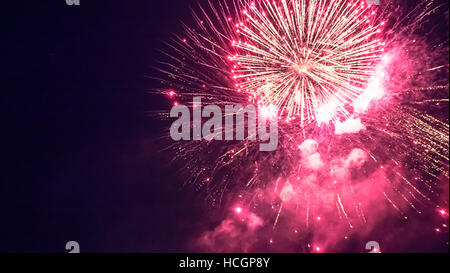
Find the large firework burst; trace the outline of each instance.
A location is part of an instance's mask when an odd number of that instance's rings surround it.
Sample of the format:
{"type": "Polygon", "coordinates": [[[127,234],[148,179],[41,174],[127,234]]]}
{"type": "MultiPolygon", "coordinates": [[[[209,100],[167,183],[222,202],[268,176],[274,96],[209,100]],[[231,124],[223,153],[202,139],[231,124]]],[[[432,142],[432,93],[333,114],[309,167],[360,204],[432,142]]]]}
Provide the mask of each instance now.
{"type": "MultiPolygon", "coordinates": [[[[283,1],[260,1],[258,7],[254,2],[244,11],[245,21],[236,24],[236,31],[242,38],[231,43],[239,49],[239,53],[229,58],[236,63],[234,69],[238,90],[243,90],[258,102],[265,105],[270,104],[287,113],[288,117],[299,116],[302,123],[321,117],[320,110],[329,105],[335,105],[335,109],[324,109],[348,116],[348,111],[344,108],[363,92],[369,80],[374,74],[376,62],[380,59],[383,51],[383,42],[376,36],[382,31],[376,23],[374,7],[369,6],[364,2],[350,2],[341,0],[327,1],[281,0],[283,1]]],[[[334,112],[331,116],[336,119],[334,112]]]]}
{"type": "MultiPolygon", "coordinates": [[[[159,91],[169,97],[174,104],[192,105],[192,96],[202,96],[203,102],[219,105],[252,103],[261,106],[276,106],[280,111],[280,137],[277,151],[270,153],[259,152],[257,142],[248,140],[227,142],[207,141],[178,142],[170,145],[175,166],[179,167],[186,183],[205,193],[211,204],[233,208],[230,215],[215,230],[204,233],[200,240],[203,248],[215,251],[248,251],[261,249],[307,251],[342,250],[343,242],[354,236],[368,236],[379,233],[376,227],[388,219],[401,219],[406,222],[415,216],[436,212],[447,222],[433,231],[448,229],[448,191],[449,129],[447,116],[441,114],[448,111],[448,37],[437,42],[425,40],[427,18],[441,7],[432,1],[422,1],[413,8],[404,9],[394,1],[382,2],[383,6],[368,6],[365,1],[321,0],[278,0],[273,1],[214,1],[194,14],[197,24],[195,28],[185,26],[185,36],[176,36],[166,50],[169,60],[158,69],[165,75],[160,78],[164,88],[159,91]],[[218,238],[229,238],[223,247],[219,247],[218,238]]],[[[397,249],[383,241],[385,248],[397,249]]],[[[415,227],[409,227],[414,236],[415,227]]]]}

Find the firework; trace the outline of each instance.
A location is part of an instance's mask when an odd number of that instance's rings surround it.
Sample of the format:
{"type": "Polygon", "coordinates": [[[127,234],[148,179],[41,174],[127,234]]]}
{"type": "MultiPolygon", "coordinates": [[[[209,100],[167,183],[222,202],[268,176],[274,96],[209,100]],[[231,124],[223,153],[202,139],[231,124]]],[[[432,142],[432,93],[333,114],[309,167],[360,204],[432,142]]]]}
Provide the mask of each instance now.
{"type": "Polygon", "coordinates": [[[237,89],[247,93],[258,103],[266,105],[275,105],[280,111],[285,112],[288,118],[298,116],[302,123],[313,120],[319,117],[319,121],[327,121],[319,111],[330,111],[329,118],[336,121],[342,116],[348,117],[349,113],[346,107],[363,93],[370,78],[374,76],[374,66],[381,58],[384,44],[379,38],[382,22],[376,23],[374,6],[367,6],[365,2],[331,1],[319,1],[284,0],[280,1],[261,1],[259,5],[253,4],[243,11],[245,21],[236,24],[236,31],[242,38],[231,43],[238,48],[239,53],[228,58],[235,63],[233,71],[237,89]]]}
{"type": "MultiPolygon", "coordinates": [[[[349,240],[355,237],[368,238],[361,245],[373,240],[370,236],[384,236],[395,228],[386,227],[385,233],[376,228],[391,219],[398,219],[397,227],[407,225],[408,236],[404,233],[405,240],[416,235],[415,219],[431,213],[447,221],[448,201],[443,198],[448,191],[449,129],[447,116],[442,112],[448,112],[448,42],[428,42],[416,32],[424,32],[426,19],[441,7],[432,1],[424,1],[405,12],[393,1],[381,6],[368,6],[365,1],[278,0],[274,1],[214,1],[194,15],[198,26],[194,28],[186,26],[186,33],[167,44],[168,61],[157,69],[164,74],[160,79],[165,88],[159,91],[169,97],[172,103],[195,107],[191,102],[193,96],[202,96],[202,102],[221,106],[253,104],[259,107],[276,107],[279,111],[279,142],[277,151],[269,153],[259,152],[259,141],[196,141],[172,143],[168,149],[175,165],[185,179],[185,183],[199,190],[212,205],[229,210],[229,216],[213,230],[205,232],[199,240],[202,249],[214,251],[253,251],[257,250],[322,252],[343,250],[349,240]]],[[[438,233],[449,230],[446,222],[432,231],[438,233]]],[[[387,241],[380,242],[382,249],[398,249],[387,241]]]]}

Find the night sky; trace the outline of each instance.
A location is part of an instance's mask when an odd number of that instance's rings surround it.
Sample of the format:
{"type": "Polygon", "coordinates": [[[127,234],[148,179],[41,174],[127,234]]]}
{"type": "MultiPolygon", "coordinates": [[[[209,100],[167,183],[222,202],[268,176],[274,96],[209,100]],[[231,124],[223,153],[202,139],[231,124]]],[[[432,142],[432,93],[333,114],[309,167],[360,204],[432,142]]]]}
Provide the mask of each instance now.
{"type": "Polygon", "coordinates": [[[195,232],[196,221],[201,215],[201,208],[194,204],[200,203],[188,189],[181,191],[169,168],[164,168],[158,153],[160,148],[152,140],[165,129],[148,115],[148,111],[169,106],[167,100],[149,93],[159,83],[150,79],[153,67],[158,64],[162,42],[181,29],[180,20],[189,20],[189,1],[81,1],[81,6],[68,6],[62,1],[8,1],[6,12],[7,61],[3,73],[7,80],[2,93],[7,99],[2,99],[3,121],[3,152],[1,199],[0,251],[17,252],[64,252],[65,243],[72,240],[79,241],[82,252],[164,252],[186,250],[186,233],[195,232]]]}
{"type": "MultiPolygon", "coordinates": [[[[209,223],[212,227],[221,217],[212,217],[203,199],[190,188],[180,188],[181,182],[160,152],[161,146],[156,139],[167,129],[166,124],[154,119],[148,112],[171,107],[167,98],[150,93],[159,87],[159,82],[150,78],[162,56],[159,50],[174,34],[182,31],[181,21],[189,24],[192,20],[189,10],[194,4],[194,0],[131,1],[81,0],[81,6],[67,6],[64,0],[42,1],[18,1],[8,0],[1,9],[5,12],[6,42],[3,65],[2,112],[2,167],[0,195],[0,252],[65,252],[66,241],[78,241],[82,252],[171,252],[190,251],[190,240],[200,234],[209,223]],[[204,218],[207,213],[210,219],[206,225],[204,218]]],[[[411,249],[442,250],[443,246],[436,247],[431,240],[412,243],[411,249]]]]}

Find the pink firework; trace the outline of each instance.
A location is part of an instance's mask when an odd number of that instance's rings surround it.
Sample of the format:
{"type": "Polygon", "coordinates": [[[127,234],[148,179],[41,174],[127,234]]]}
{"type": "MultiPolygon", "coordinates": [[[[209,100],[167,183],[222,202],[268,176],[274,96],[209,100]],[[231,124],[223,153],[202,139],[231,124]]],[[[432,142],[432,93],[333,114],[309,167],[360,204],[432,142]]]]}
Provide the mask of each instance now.
{"type": "Polygon", "coordinates": [[[276,151],[269,153],[259,152],[257,141],[191,141],[170,143],[170,156],[187,184],[197,189],[217,211],[224,206],[229,214],[216,228],[203,233],[196,246],[203,250],[216,251],[290,251],[313,252],[346,251],[350,243],[359,238],[362,252],[367,241],[379,240],[382,252],[401,250],[408,240],[424,232],[416,223],[427,216],[444,223],[427,231],[434,233],[448,232],[448,199],[449,133],[448,118],[440,113],[448,111],[448,42],[429,42],[416,32],[426,32],[424,24],[431,14],[440,10],[440,6],[430,1],[423,1],[413,8],[403,9],[393,0],[382,6],[369,6],[365,1],[277,0],[273,1],[214,1],[194,15],[199,26],[186,28],[186,34],[167,44],[168,59],[159,70],[164,74],[160,79],[164,85],[162,92],[175,104],[184,104],[194,108],[192,96],[202,96],[203,102],[221,106],[232,104],[255,104],[261,109],[279,109],[279,145],[276,151]],[[404,239],[391,242],[392,235],[404,239]]]}

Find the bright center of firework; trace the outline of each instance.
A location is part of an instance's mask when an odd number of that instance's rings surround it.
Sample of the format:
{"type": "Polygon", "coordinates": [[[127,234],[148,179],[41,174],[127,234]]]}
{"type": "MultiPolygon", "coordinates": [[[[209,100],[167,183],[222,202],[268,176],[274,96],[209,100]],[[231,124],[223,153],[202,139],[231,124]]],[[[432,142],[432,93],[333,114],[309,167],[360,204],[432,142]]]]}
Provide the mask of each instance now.
{"type": "Polygon", "coordinates": [[[308,64],[302,63],[298,63],[300,64],[294,64],[292,68],[297,72],[299,76],[306,76],[307,72],[309,71],[310,67],[308,64]]]}
{"type": "Polygon", "coordinates": [[[320,0],[280,0],[278,1],[263,1],[251,5],[248,10],[242,11],[246,20],[235,25],[237,36],[232,45],[238,50],[238,54],[232,54],[233,75],[238,90],[249,94],[250,99],[261,105],[274,105],[281,114],[289,117],[298,116],[303,123],[316,120],[320,110],[325,105],[334,104],[336,109],[330,116],[333,122],[351,116],[348,107],[365,89],[369,80],[374,74],[376,62],[380,60],[384,44],[375,36],[381,31],[377,25],[375,7],[368,7],[364,1],[351,3],[343,0],[328,1],[320,0]]]}

